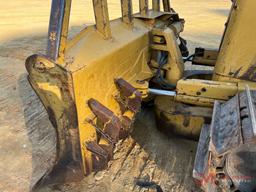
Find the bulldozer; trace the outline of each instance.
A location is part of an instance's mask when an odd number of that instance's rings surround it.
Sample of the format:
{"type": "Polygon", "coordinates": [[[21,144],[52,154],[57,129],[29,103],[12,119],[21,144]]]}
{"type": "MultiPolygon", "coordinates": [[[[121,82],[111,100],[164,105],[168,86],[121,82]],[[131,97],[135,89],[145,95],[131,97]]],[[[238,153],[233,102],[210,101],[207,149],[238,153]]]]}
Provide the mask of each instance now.
{"type": "Polygon", "coordinates": [[[255,111],[256,97],[256,51],[256,23],[254,22],[256,1],[252,0],[233,0],[232,5],[220,46],[214,50],[198,47],[193,54],[189,54],[186,40],[181,37],[185,22],[172,7],[169,0],[153,0],[151,9],[147,0],[139,0],[139,13],[133,13],[132,0],[121,0],[121,18],[109,21],[107,0],[93,0],[93,6],[96,24],[87,26],[72,38],[68,39],[70,13],[72,0],[52,0],[47,50],[45,55],[34,54],[27,58],[25,65],[28,72],[28,78],[31,85],[41,100],[47,111],[51,122],[55,129],[57,140],[57,155],[54,166],[47,172],[52,178],[59,170],[69,172],[69,178],[77,181],[91,173],[107,168],[108,162],[112,159],[115,147],[119,140],[126,138],[132,131],[134,121],[142,106],[146,103],[153,102],[158,129],[164,133],[195,140],[199,140],[193,173],[196,183],[205,191],[256,191],[256,147],[255,143],[256,127],[256,115],[255,111]],[[208,66],[207,70],[185,70],[185,62],[190,62],[195,66],[208,66]]]}

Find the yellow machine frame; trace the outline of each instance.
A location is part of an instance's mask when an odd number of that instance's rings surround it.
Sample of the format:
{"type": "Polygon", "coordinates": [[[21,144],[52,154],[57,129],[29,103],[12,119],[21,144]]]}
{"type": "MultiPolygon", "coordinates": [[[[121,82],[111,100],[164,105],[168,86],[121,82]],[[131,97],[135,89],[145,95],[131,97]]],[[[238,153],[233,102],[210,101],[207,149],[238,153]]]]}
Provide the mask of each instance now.
{"type": "MultiPolygon", "coordinates": [[[[131,0],[121,0],[122,17],[109,22],[107,0],[93,0],[96,24],[85,28],[71,40],[67,41],[71,0],[53,0],[52,4],[51,17],[49,28],[47,55],[31,55],[26,62],[26,67],[29,74],[29,80],[45,106],[48,112],[51,121],[56,129],[57,137],[57,153],[56,165],[69,164],[81,171],[77,175],[89,174],[93,171],[105,168],[112,156],[115,143],[129,133],[136,114],[140,108],[141,101],[150,94],[149,86],[153,85],[158,88],[158,81],[154,81],[154,77],[161,77],[164,84],[161,88],[175,92],[175,96],[163,96],[156,98],[156,114],[161,117],[158,104],[175,107],[181,104],[198,107],[207,107],[207,114],[211,113],[211,107],[215,99],[226,100],[243,90],[246,84],[250,85],[251,89],[255,89],[255,44],[250,43],[248,48],[248,41],[255,42],[256,24],[252,21],[254,17],[254,8],[256,4],[255,0],[240,0],[234,1],[227,27],[220,50],[216,52],[205,52],[196,57],[197,63],[215,66],[212,80],[203,79],[191,79],[193,76],[184,79],[184,63],[178,41],[179,35],[183,30],[184,20],[180,18],[170,6],[169,0],[163,0],[164,11],[160,11],[159,1],[153,1],[153,9],[149,10],[147,0],[140,0],[140,13],[133,14],[131,0]],[[160,53],[167,56],[163,67],[158,61],[156,56],[160,53]],[[203,54],[211,54],[208,58],[203,54]],[[246,24],[251,23],[252,27],[246,24]],[[242,48],[237,49],[238,45],[242,48]]],[[[198,128],[205,121],[199,113],[193,113],[193,107],[189,113],[196,114],[192,117],[187,114],[180,113],[179,117],[174,112],[168,114],[165,109],[161,114],[166,116],[164,122],[175,121],[172,125],[183,129],[185,125],[189,127],[194,127],[193,135],[198,134],[198,128]],[[183,124],[189,118],[191,122],[183,124]]]]}

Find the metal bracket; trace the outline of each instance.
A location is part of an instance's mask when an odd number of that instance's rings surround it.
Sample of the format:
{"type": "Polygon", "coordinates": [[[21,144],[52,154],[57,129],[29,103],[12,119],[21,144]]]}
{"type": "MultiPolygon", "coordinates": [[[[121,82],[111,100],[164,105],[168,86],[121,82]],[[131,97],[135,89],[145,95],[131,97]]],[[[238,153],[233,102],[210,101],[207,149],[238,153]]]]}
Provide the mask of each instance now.
{"type": "Polygon", "coordinates": [[[141,108],[142,96],[140,92],[130,84],[124,80],[122,79],[118,79],[116,80],[115,81],[116,85],[120,92],[120,96],[119,99],[117,96],[116,98],[123,107],[130,110],[135,113],[137,113],[140,109],[141,108]]]}
{"type": "MultiPolygon", "coordinates": [[[[101,170],[107,167],[108,161],[112,158],[115,144],[121,139],[126,137],[129,133],[130,128],[133,122],[133,118],[132,120],[124,114],[119,117],[115,113],[98,101],[92,98],[88,100],[88,105],[92,112],[94,117],[87,118],[86,121],[91,124],[102,137],[96,141],[85,142],[86,149],[92,153],[92,157],[93,161],[92,168],[95,171],[101,170]]],[[[119,79],[115,81],[120,92],[120,97],[124,103],[120,107],[124,106],[125,108],[130,110],[135,113],[139,111],[141,103],[141,95],[139,91],[123,79],[119,79]]]]}
{"type": "Polygon", "coordinates": [[[129,25],[133,25],[133,16],[132,1],[130,0],[121,0],[122,17],[122,21],[125,23],[129,25]]]}
{"type": "Polygon", "coordinates": [[[95,171],[99,171],[106,168],[109,160],[112,158],[113,154],[113,146],[110,146],[111,147],[108,151],[109,146],[101,145],[94,141],[90,141],[92,142],[87,142],[86,145],[87,150],[91,152],[92,153],[93,163],[93,170],[95,171]]]}
{"type": "Polygon", "coordinates": [[[102,157],[105,159],[108,159],[109,156],[107,152],[97,143],[93,141],[86,143],[86,148],[93,153],[102,157]]]}
{"type": "Polygon", "coordinates": [[[160,0],[153,0],[152,3],[153,12],[154,11],[160,11],[160,0]]]}
{"type": "Polygon", "coordinates": [[[139,3],[140,13],[142,16],[146,16],[148,12],[148,0],[139,0],[139,3]]]}
{"type": "Polygon", "coordinates": [[[48,38],[47,52],[46,54],[48,58],[56,62],[60,59],[63,60],[65,56],[65,51],[68,33],[68,29],[69,23],[70,14],[71,0],[54,0],[53,2],[52,0],[51,11],[50,21],[49,25],[48,38]]]}
{"type": "Polygon", "coordinates": [[[170,12],[171,11],[170,2],[169,0],[163,0],[163,6],[164,12],[170,12]]]}
{"type": "Polygon", "coordinates": [[[96,115],[98,121],[99,120],[102,124],[103,122],[103,128],[104,134],[105,134],[112,138],[113,142],[117,142],[119,139],[119,135],[122,129],[122,124],[120,120],[113,112],[103,105],[96,100],[94,99],[90,99],[88,102],[88,104],[93,113],[96,115]]]}
{"type": "Polygon", "coordinates": [[[92,119],[87,119],[87,122],[91,124],[96,130],[98,133],[109,141],[109,143],[114,144],[115,144],[115,143],[111,137],[111,136],[106,133],[94,123],[92,119]]]}
{"type": "Polygon", "coordinates": [[[109,17],[107,4],[107,0],[93,0],[94,16],[95,14],[96,27],[99,32],[105,37],[103,38],[110,39],[111,37],[111,33],[109,17]]]}

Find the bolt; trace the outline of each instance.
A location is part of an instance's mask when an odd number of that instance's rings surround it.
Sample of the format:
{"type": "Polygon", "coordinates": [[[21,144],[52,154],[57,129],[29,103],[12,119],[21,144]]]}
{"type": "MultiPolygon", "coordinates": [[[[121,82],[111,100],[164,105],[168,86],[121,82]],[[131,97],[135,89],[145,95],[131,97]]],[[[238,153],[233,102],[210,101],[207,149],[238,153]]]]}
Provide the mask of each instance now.
{"type": "Polygon", "coordinates": [[[137,80],[136,83],[140,84],[144,84],[146,82],[143,80],[137,80]]]}

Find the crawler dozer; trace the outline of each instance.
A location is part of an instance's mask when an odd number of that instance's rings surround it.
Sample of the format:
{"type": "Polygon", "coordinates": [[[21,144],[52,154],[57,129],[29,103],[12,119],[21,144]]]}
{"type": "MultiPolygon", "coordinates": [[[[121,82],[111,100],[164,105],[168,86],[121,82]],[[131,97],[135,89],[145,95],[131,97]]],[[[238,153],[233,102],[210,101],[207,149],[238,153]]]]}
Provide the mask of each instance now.
{"type": "Polygon", "coordinates": [[[36,54],[27,58],[26,63],[29,81],[44,105],[49,115],[50,120],[56,131],[57,139],[57,154],[55,166],[48,170],[48,174],[53,177],[58,170],[66,171],[72,180],[78,180],[92,172],[105,169],[113,156],[115,146],[118,141],[126,137],[132,130],[132,125],[143,103],[154,102],[156,119],[159,130],[167,134],[172,134],[190,139],[199,140],[193,176],[202,189],[206,191],[253,191],[256,187],[255,173],[256,153],[255,141],[256,127],[255,112],[256,82],[256,43],[255,0],[233,0],[232,5],[220,46],[214,50],[198,47],[193,54],[189,55],[186,40],[181,37],[185,22],[171,6],[169,0],[153,0],[151,9],[147,0],[139,0],[139,13],[133,14],[132,0],[121,0],[122,17],[109,21],[107,0],[93,0],[93,5],[96,24],[86,27],[71,39],[68,39],[68,34],[71,5],[71,0],[53,0],[50,19],[47,51],[45,55],[36,54]],[[185,62],[192,62],[193,66],[200,65],[208,66],[209,70],[184,70],[185,62]]]}

